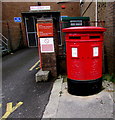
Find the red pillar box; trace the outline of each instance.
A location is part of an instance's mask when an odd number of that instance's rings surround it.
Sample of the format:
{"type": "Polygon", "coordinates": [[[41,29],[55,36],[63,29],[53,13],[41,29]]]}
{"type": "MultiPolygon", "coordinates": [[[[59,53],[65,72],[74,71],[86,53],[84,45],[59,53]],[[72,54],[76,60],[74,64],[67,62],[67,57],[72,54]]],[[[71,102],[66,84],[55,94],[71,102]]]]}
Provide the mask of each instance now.
{"type": "Polygon", "coordinates": [[[107,29],[100,27],[93,27],[89,26],[91,27],[72,27],[63,29],[63,32],[66,32],[66,37],[65,35],[66,43],[66,53],[67,63],[68,87],[68,92],[72,94],[79,95],[90,95],[96,93],[100,91],[102,87],[102,52],[103,36],[103,32],[107,29]]]}

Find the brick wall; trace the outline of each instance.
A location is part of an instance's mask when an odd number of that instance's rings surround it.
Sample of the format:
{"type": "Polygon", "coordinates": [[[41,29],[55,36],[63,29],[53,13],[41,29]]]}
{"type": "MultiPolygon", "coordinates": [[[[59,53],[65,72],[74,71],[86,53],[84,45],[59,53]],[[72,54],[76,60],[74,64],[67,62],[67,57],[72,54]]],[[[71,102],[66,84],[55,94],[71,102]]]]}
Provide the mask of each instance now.
{"type": "Polygon", "coordinates": [[[98,2],[98,20],[101,21],[105,21],[105,19],[106,11],[105,13],[106,7],[106,3],[104,2],[98,2]]]}
{"type": "Polygon", "coordinates": [[[27,3],[19,2],[20,3],[12,2],[2,2],[2,32],[5,37],[9,39],[9,46],[12,50],[16,50],[18,47],[19,49],[20,41],[22,46],[20,47],[27,46],[26,42],[26,38],[25,29],[23,22],[21,23],[15,23],[14,21],[14,17],[22,17],[21,14],[21,12],[28,11],[29,11],[29,6],[32,5],[37,5],[37,3],[25,2],[27,3]],[[22,30],[22,34],[21,32],[22,30]]]}
{"type": "MultiPolygon", "coordinates": [[[[106,27],[107,29],[106,33],[105,31],[104,46],[104,64],[105,64],[104,66],[105,72],[114,73],[115,73],[115,56],[114,58],[115,54],[115,33],[114,29],[115,31],[115,25],[114,27],[115,21],[115,2],[98,2],[98,6],[97,10],[98,14],[97,17],[98,15],[98,26],[106,27]],[[100,23],[100,21],[105,21],[105,23],[103,22],[100,23]]],[[[92,21],[95,21],[95,3],[93,2],[87,3],[89,2],[85,2],[81,7],[81,15],[84,16],[89,16],[91,21],[92,24],[92,21]]]]}
{"type": "MultiPolygon", "coordinates": [[[[55,24],[53,24],[53,33],[54,37],[53,35],[54,47],[54,52],[52,53],[42,53],[40,52],[40,60],[41,64],[40,62],[41,66],[41,67],[43,71],[47,71],[47,70],[51,72],[50,75],[54,77],[57,77],[57,63],[58,65],[57,60],[58,46],[58,41],[57,30],[58,32],[57,28],[57,24],[54,19],[54,22],[53,19],[52,21],[49,21],[49,23],[53,23],[53,21],[55,24]]],[[[40,23],[48,23],[48,21],[43,20],[45,21],[43,22],[44,21],[40,21],[36,22],[39,24],[40,23]]],[[[39,51],[40,51],[40,47],[39,46],[39,51]]]]}
{"type": "Polygon", "coordinates": [[[108,70],[109,73],[114,73],[115,75],[115,2],[107,2],[106,5],[106,9],[105,22],[105,26],[107,29],[106,33],[105,34],[105,42],[104,40],[105,50],[107,62],[106,63],[108,70]]]}
{"type": "MultiPolygon", "coordinates": [[[[31,6],[35,6],[38,5],[38,2],[2,2],[2,22],[3,20],[2,25],[3,25],[2,30],[3,35],[9,39],[9,42],[10,48],[14,50],[18,48],[19,47],[19,43],[22,42],[21,45],[22,46],[27,46],[26,37],[25,28],[22,21],[22,23],[15,23],[13,19],[15,17],[21,17],[21,13],[24,12],[25,12],[29,11],[29,7],[31,6]],[[22,36],[21,33],[21,32],[19,31],[22,31],[22,36]],[[20,36],[20,34],[21,35],[21,39],[20,36]],[[24,40],[21,40],[22,39],[24,40]]],[[[51,2],[41,2],[41,5],[50,5],[51,7],[51,11],[60,11],[61,13],[61,15],[68,16],[79,16],[80,14],[80,7],[78,2],[67,2],[63,3],[51,2]],[[61,5],[65,5],[66,7],[64,10],[63,8],[62,10],[61,5]]]]}
{"type": "Polygon", "coordinates": [[[57,75],[57,66],[56,53],[55,52],[53,53],[45,53],[41,54],[42,68],[43,71],[47,71],[47,70],[51,72],[51,76],[56,77],[57,75]]]}
{"type": "Polygon", "coordinates": [[[95,2],[84,2],[81,6],[81,16],[86,17],[90,17],[90,20],[91,22],[92,20],[91,25],[92,26],[96,25],[94,24],[96,23],[92,22],[95,21],[95,6],[96,6],[95,2]]]}
{"type": "MultiPolygon", "coordinates": [[[[0,22],[0,33],[2,33],[2,23],[0,22]]],[[[2,13],[2,3],[0,1],[0,10],[2,13]]],[[[1,12],[0,21],[3,21],[2,20],[2,14],[1,12]]]]}
{"type": "Polygon", "coordinates": [[[61,12],[61,16],[70,16],[71,17],[80,16],[80,6],[79,2],[56,2],[58,3],[54,2],[42,2],[41,6],[42,5],[50,5],[51,7],[51,11],[60,11],[61,12]],[[65,9],[62,9],[61,6],[64,5],[65,7],[65,9]]]}

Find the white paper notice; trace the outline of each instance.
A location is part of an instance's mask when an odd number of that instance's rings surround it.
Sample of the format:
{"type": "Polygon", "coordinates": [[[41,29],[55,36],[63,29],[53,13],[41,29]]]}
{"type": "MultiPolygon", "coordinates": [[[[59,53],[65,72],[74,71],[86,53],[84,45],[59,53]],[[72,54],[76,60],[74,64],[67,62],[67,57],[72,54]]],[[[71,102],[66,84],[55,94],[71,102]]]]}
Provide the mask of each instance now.
{"type": "Polygon", "coordinates": [[[72,48],[72,57],[78,57],[78,48],[72,48]]]}
{"type": "Polygon", "coordinates": [[[49,53],[54,52],[54,43],[53,38],[40,38],[40,43],[41,49],[41,53],[49,53]]]}
{"type": "Polygon", "coordinates": [[[99,50],[98,49],[100,48],[96,47],[93,47],[93,56],[95,57],[99,55],[99,50]]]}

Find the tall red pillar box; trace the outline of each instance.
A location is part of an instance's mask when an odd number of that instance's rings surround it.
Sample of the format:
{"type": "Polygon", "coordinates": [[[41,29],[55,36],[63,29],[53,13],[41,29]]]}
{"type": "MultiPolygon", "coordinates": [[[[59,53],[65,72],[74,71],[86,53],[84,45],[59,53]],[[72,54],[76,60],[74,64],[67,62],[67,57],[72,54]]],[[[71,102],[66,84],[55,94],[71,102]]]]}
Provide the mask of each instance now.
{"type": "Polygon", "coordinates": [[[90,95],[96,93],[97,93],[101,90],[102,86],[102,54],[103,38],[103,34],[106,29],[101,27],[94,27],[88,26],[90,27],[72,27],[63,29],[63,33],[64,31],[66,34],[65,38],[66,40],[66,51],[67,69],[67,74],[68,78],[67,79],[68,87],[68,91],[70,94],[79,95],[90,95]]]}

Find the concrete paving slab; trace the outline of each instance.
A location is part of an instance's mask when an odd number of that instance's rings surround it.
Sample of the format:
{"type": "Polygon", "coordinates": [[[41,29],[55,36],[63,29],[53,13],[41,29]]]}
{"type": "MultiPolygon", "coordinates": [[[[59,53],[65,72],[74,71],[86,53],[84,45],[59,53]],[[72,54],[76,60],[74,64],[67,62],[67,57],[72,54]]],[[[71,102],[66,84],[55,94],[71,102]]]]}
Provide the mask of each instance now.
{"type": "Polygon", "coordinates": [[[109,92],[115,103],[115,84],[112,83],[112,82],[104,80],[102,86],[103,84],[103,86],[105,89],[105,91],[109,92]]]}
{"type": "Polygon", "coordinates": [[[113,106],[115,106],[113,98],[113,95],[111,95],[115,92],[113,92],[113,88],[109,86],[109,88],[104,89],[104,90],[97,94],[89,96],[78,96],[72,95],[67,92],[67,83],[62,83],[62,81],[61,81],[62,85],[58,82],[61,80],[59,80],[56,82],[55,83],[52,91],[55,91],[55,92],[52,92],[49,102],[44,113],[43,118],[113,118],[113,113],[114,111],[113,106]],[[57,88],[56,86],[58,86],[58,93],[57,91],[56,93],[55,87],[56,88],[57,88]],[[112,92],[108,92],[108,89],[112,91],[112,92]],[[58,95],[58,99],[57,97],[58,95]],[[60,87],[59,86],[60,84],[60,87]],[[60,88],[60,91],[59,89],[60,88]]]}
{"type": "Polygon", "coordinates": [[[63,78],[59,78],[61,79],[57,79],[54,84],[52,89],[50,97],[49,102],[47,105],[42,118],[55,118],[57,113],[59,101],[60,96],[60,92],[62,88],[62,86],[63,78]]]}
{"type": "Polygon", "coordinates": [[[61,98],[60,96],[59,104],[57,112],[56,118],[113,118],[113,101],[110,94],[108,92],[104,91],[101,92],[95,95],[82,97],[83,96],[78,96],[72,95],[67,92],[67,89],[64,89],[61,98]]]}

